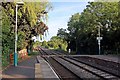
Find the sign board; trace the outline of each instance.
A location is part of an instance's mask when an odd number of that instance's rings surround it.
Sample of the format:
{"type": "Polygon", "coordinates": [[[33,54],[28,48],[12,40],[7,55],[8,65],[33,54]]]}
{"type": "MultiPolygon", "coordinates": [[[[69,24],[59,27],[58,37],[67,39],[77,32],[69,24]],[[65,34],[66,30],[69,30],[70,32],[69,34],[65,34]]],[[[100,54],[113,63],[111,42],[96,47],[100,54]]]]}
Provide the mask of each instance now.
{"type": "Polygon", "coordinates": [[[102,40],[104,38],[102,37],[97,37],[97,40],[102,40]]]}

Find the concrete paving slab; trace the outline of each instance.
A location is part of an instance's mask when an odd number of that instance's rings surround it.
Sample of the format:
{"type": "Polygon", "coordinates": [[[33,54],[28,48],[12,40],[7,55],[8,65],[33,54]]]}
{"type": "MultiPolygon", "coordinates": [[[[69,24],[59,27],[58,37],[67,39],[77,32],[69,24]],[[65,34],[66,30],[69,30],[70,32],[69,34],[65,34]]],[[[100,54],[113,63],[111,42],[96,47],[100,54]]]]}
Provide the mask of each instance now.
{"type": "Polygon", "coordinates": [[[43,78],[52,78],[60,80],[59,79],[59,78],[52,68],[48,63],[48,62],[45,61],[42,57],[38,56],[37,57],[37,58],[39,62],[41,69],[41,73],[42,71],[41,75],[42,73],[43,78]]]}
{"type": "Polygon", "coordinates": [[[16,67],[15,67],[12,65],[2,72],[2,78],[35,78],[35,64],[37,61],[36,62],[36,57],[32,57],[30,58],[19,63],[18,62],[18,66],[16,67]]]}

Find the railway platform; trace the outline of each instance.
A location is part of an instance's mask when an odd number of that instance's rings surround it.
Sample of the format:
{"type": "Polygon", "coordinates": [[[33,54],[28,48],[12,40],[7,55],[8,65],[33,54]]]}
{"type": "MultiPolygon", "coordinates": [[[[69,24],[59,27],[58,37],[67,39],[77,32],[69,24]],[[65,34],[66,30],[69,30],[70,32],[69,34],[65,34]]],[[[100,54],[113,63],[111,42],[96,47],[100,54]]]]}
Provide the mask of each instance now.
{"type": "Polygon", "coordinates": [[[59,78],[52,68],[51,67],[43,58],[39,56],[39,57],[36,56],[35,56],[33,57],[32,57],[23,61],[18,63],[18,66],[14,67],[15,66],[11,65],[6,69],[2,72],[2,80],[12,80],[17,79],[17,80],[21,79],[19,80],[25,80],[23,79],[28,80],[35,80],[39,79],[37,80],[45,78],[43,79],[53,79],[57,80],[55,79],[59,80],[59,78]],[[36,57],[37,57],[37,61],[36,58],[36,57]],[[39,64],[38,62],[39,60],[39,64]]]}
{"type": "Polygon", "coordinates": [[[2,77],[3,79],[1,80],[11,80],[18,79],[16,80],[22,79],[23,80],[23,79],[27,80],[27,78],[30,78],[28,80],[30,80],[34,79],[35,75],[35,64],[37,61],[36,62],[36,57],[34,56],[32,57],[31,57],[23,61],[18,63],[18,66],[14,67],[16,66],[10,65],[9,67],[2,71],[2,77]]]}
{"type": "MultiPolygon", "coordinates": [[[[86,56],[90,57],[104,60],[113,62],[120,63],[120,55],[58,55],[61,56],[66,56],[77,57],[86,56]]],[[[52,55],[50,56],[55,56],[53,55],[52,55]]]]}
{"type": "Polygon", "coordinates": [[[57,80],[55,79],[59,80],[59,78],[52,68],[47,61],[44,60],[41,56],[37,56],[37,62],[39,62],[35,64],[35,78],[40,78],[49,79],[47,78],[52,79],[50,78],[57,80]]]}
{"type": "Polygon", "coordinates": [[[110,61],[118,63],[120,63],[120,56],[115,55],[117,56],[111,55],[87,55],[94,58],[102,59],[103,60],[110,61]]]}

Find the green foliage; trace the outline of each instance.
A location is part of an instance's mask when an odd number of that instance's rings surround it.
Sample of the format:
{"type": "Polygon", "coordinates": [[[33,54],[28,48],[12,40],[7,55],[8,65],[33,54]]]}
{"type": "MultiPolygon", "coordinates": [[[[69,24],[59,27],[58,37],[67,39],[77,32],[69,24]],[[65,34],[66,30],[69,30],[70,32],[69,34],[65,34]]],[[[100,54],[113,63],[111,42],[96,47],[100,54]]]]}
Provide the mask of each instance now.
{"type": "Polygon", "coordinates": [[[65,40],[69,39],[68,38],[68,34],[66,29],[60,28],[57,33],[57,36],[65,40]]]}
{"type": "Polygon", "coordinates": [[[45,46],[43,47],[48,48],[48,45],[46,41],[43,41],[41,46],[45,46]]]}
{"type": "Polygon", "coordinates": [[[68,44],[68,50],[69,48],[73,51],[76,51],[76,53],[81,54],[97,54],[98,52],[98,43],[96,39],[97,36],[98,38],[98,26],[100,27],[101,31],[101,35],[103,38],[102,42],[101,40],[101,45],[102,53],[110,52],[112,55],[113,53],[115,54],[120,52],[120,38],[117,37],[120,36],[120,27],[119,22],[120,18],[119,17],[119,12],[118,14],[119,10],[120,12],[118,2],[89,2],[89,3],[81,14],[77,13],[71,16],[69,21],[68,24],[68,29],[67,27],[68,32],[65,31],[61,29],[58,32],[58,37],[59,35],[62,39],[64,37],[68,44]]]}
{"type": "Polygon", "coordinates": [[[36,52],[32,52],[28,55],[30,56],[39,55],[39,52],[37,50],[36,52]]]}
{"type": "MultiPolygon", "coordinates": [[[[21,36],[17,38],[19,38],[18,41],[18,49],[22,49],[23,48],[31,45],[32,44],[30,40],[31,40],[32,36],[35,36],[40,34],[44,35],[44,32],[49,28],[45,25],[44,21],[47,20],[47,16],[48,18],[47,14],[44,14],[45,10],[47,9],[48,12],[51,8],[51,6],[49,2],[44,2],[46,3],[40,2],[24,2],[24,5],[18,6],[18,14],[17,12],[18,16],[17,14],[18,18],[17,20],[18,26],[17,24],[18,30],[18,35],[19,35],[21,36]],[[42,24],[40,23],[41,21],[42,23],[42,24]],[[22,43],[22,44],[20,43],[21,41],[22,43]],[[40,22],[37,21],[39,20],[40,22]]],[[[11,26],[10,31],[11,29],[10,33],[14,33],[14,29],[16,28],[14,28],[16,23],[15,19],[16,15],[15,17],[16,13],[15,14],[16,10],[16,2],[3,2],[2,5],[4,11],[10,20],[10,24],[11,26]]]]}
{"type": "MultiPolygon", "coordinates": [[[[43,2],[25,2],[24,5],[19,5],[17,11],[18,11],[17,16],[18,17],[17,20],[17,24],[18,38],[17,45],[18,51],[24,48],[30,49],[32,50],[33,41],[31,40],[32,36],[34,36],[35,34],[35,36],[40,34],[45,35],[43,34],[48,28],[45,24],[44,21],[47,20],[47,14],[43,15],[40,15],[47,10],[49,11],[51,8],[51,6],[49,2],[41,3],[43,2]],[[39,21],[44,23],[44,25],[39,24],[38,19],[39,21]],[[41,34],[40,32],[37,31],[41,28],[41,31],[43,31],[41,34]]],[[[2,49],[3,59],[3,65],[6,65],[6,62],[10,63],[9,62],[9,54],[14,52],[15,36],[14,32],[15,32],[16,17],[16,0],[15,1],[15,2],[2,2],[2,13],[3,11],[2,18],[2,43],[3,51],[2,49]]]]}
{"type": "MultiPolygon", "coordinates": [[[[88,51],[89,50],[88,52],[92,52],[93,53],[94,51],[94,53],[98,51],[95,50],[98,50],[98,45],[96,40],[95,42],[97,35],[98,37],[98,26],[100,26],[101,30],[101,35],[103,38],[102,43],[101,41],[102,53],[103,53],[107,50],[111,51],[112,54],[112,51],[115,51],[115,49],[119,48],[114,46],[116,43],[119,43],[119,41],[117,41],[115,37],[112,35],[116,33],[116,31],[119,31],[120,26],[118,24],[119,20],[118,22],[118,3],[116,2],[111,2],[113,3],[107,2],[104,3],[100,2],[91,2],[84,11],[81,15],[82,15],[82,16],[81,20],[82,18],[84,22],[80,22],[82,21],[79,22],[84,24],[86,25],[81,25],[84,27],[83,32],[84,30],[84,34],[86,34],[86,37],[83,42],[85,43],[83,44],[87,46],[84,47],[88,47],[88,51]],[[107,25],[109,26],[106,26],[107,25]],[[96,49],[93,49],[94,48],[96,49]]],[[[116,35],[117,36],[119,36],[120,33],[116,35]]],[[[117,39],[119,40],[118,37],[117,39]]],[[[88,53],[90,54],[92,54],[90,53],[88,53]]],[[[120,44],[118,45],[119,46],[120,44]]]]}
{"type": "Polygon", "coordinates": [[[37,41],[33,43],[33,46],[34,48],[38,46],[42,46],[42,42],[37,41]]]}
{"type": "Polygon", "coordinates": [[[67,42],[63,39],[57,36],[53,36],[49,42],[48,40],[48,46],[49,44],[50,48],[56,49],[60,49],[66,51],[67,46],[67,42]]]}
{"type": "Polygon", "coordinates": [[[75,48],[70,49],[73,51],[75,50],[77,53],[77,49],[78,41],[79,31],[81,27],[82,26],[78,26],[81,25],[79,23],[80,15],[81,14],[77,13],[73,15],[72,16],[69,21],[68,24],[68,28],[67,29],[69,32],[69,41],[73,42],[72,43],[71,45],[75,45],[75,48]]]}
{"type": "Polygon", "coordinates": [[[67,42],[63,39],[57,36],[53,36],[50,41],[46,42],[48,41],[38,42],[39,41],[35,42],[34,43],[34,47],[41,46],[45,48],[52,49],[56,49],[57,51],[57,49],[66,51],[67,47],[67,42]]]}
{"type": "Polygon", "coordinates": [[[3,46],[2,51],[2,61],[3,59],[2,65],[5,66],[9,64],[9,55],[13,50],[14,45],[13,44],[15,43],[11,42],[15,40],[12,39],[14,35],[11,33],[10,32],[10,22],[9,18],[4,11],[3,9],[2,16],[5,16],[3,17],[2,18],[2,48],[3,46]]]}

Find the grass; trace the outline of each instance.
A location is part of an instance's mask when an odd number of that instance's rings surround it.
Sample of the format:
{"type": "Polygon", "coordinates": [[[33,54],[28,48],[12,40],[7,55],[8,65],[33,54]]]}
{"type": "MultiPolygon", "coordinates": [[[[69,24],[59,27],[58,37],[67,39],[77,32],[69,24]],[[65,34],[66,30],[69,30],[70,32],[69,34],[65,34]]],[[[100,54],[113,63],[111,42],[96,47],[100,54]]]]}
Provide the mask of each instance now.
{"type": "Polygon", "coordinates": [[[32,56],[39,55],[39,51],[36,51],[32,52],[29,54],[28,55],[28,56],[32,56]]]}

